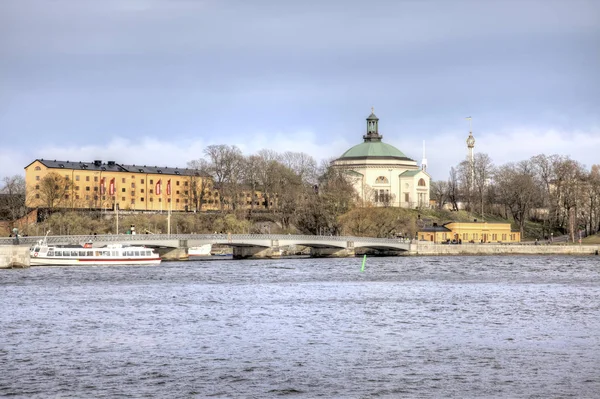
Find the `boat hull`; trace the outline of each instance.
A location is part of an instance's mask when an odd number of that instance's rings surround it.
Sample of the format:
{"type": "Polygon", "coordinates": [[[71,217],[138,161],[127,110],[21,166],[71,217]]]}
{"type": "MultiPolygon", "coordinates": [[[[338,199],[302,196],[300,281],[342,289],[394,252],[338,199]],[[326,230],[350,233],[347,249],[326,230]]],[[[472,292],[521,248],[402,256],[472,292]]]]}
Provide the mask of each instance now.
{"type": "Polygon", "coordinates": [[[188,248],[188,256],[189,258],[202,257],[206,257],[211,255],[212,245],[210,244],[206,244],[200,246],[188,248]]]}
{"type": "Polygon", "coordinates": [[[153,249],[140,246],[129,246],[121,244],[113,244],[102,247],[94,247],[89,242],[82,245],[48,245],[46,237],[30,248],[30,266],[107,266],[111,265],[115,266],[126,265],[158,265],[162,262],[159,255],[155,253],[153,249]]]}
{"type": "Polygon", "coordinates": [[[151,266],[156,265],[160,265],[161,261],[161,258],[129,259],[118,258],[92,259],[60,258],[30,257],[30,266],[106,266],[108,265],[113,266],[146,265],[151,266]]]}

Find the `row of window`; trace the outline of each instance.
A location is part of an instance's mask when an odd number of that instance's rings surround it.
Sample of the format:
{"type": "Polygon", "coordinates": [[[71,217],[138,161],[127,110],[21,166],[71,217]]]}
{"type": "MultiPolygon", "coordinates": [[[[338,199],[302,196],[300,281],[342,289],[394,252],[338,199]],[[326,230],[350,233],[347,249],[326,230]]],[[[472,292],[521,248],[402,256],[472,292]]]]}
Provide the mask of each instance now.
{"type": "MultiPolygon", "coordinates": [[[[35,178],[36,181],[40,181],[42,176],[36,175],[35,178]]],[[[99,177],[97,176],[93,176],[94,178],[94,182],[99,182],[99,177]]],[[[184,180],[183,185],[185,187],[187,187],[189,182],[184,180]]],[[[80,176],[76,175],[75,177],[75,181],[80,181],[80,176]]],[[[180,180],[179,182],[178,180],[174,182],[175,186],[179,186],[180,184],[180,180]]],[[[85,176],[85,181],[90,181],[90,176],[85,176]]],[[[126,183],[126,178],[122,178],[120,183],[126,183]]],[[[149,183],[150,185],[154,184],[154,183],[153,179],[149,179],[149,183]]],[[[68,180],[70,179],[70,175],[64,175],[65,179],[68,180]]],[[[146,179],[140,179],[140,184],[144,184],[145,180],[146,179]]],[[[131,187],[134,188],[135,186],[135,182],[131,182],[131,187]]]]}
{"type": "MultiPolygon", "coordinates": [[[[61,250],[49,250],[47,254],[48,257],[89,257],[93,256],[100,257],[107,257],[111,256],[114,257],[121,256],[118,251],[102,250],[63,249],[61,250]]],[[[133,257],[148,257],[152,256],[152,250],[127,250],[122,252],[124,256],[133,257]]]]}
{"type": "MultiPolygon", "coordinates": [[[[375,183],[376,184],[389,184],[389,179],[384,176],[380,176],[376,178],[375,183]]],[[[426,187],[426,182],[422,177],[418,182],[418,186],[422,187],[426,187]]],[[[408,187],[408,182],[407,185],[408,187]]]]}
{"type": "MultiPolygon", "coordinates": [[[[482,234],[482,239],[485,239],[493,241],[498,241],[499,236],[501,241],[506,241],[509,236],[511,241],[517,240],[516,239],[516,234],[505,234],[507,233],[499,234],[494,233],[492,234],[482,234]]],[[[480,239],[479,234],[480,233],[474,233],[472,234],[471,235],[471,239],[476,241],[480,239]]],[[[463,233],[462,236],[462,240],[465,241],[469,240],[469,234],[467,233],[463,233]]]]}

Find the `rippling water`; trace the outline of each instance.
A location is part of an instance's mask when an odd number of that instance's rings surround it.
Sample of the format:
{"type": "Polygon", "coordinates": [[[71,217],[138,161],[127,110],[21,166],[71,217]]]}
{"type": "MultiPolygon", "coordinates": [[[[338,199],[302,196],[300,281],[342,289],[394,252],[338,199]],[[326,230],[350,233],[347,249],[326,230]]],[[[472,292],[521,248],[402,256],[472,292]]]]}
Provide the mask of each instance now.
{"type": "Polygon", "coordinates": [[[338,398],[457,397],[591,398],[600,395],[600,258],[596,257],[432,257],[368,258],[365,271],[360,273],[361,259],[228,260],[164,263],[158,267],[39,267],[21,270],[0,270],[0,396],[35,397],[232,397],[257,398],[285,396],[338,398]]]}

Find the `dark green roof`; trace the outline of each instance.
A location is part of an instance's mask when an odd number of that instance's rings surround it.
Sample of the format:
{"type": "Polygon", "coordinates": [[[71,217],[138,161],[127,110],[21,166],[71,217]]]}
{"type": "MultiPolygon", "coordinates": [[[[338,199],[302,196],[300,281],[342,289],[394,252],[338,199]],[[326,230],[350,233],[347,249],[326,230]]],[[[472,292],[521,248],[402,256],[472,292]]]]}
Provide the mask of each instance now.
{"type": "Polygon", "coordinates": [[[379,158],[391,158],[395,159],[408,160],[413,161],[399,150],[393,146],[379,141],[371,141],[369,142],[364,142],[353,147],[346,151],[340,158],[341,159],[379,158]]]}
{"type": "Polygon", "coordinates": [[[371,113],[367,119],[368,120],[379,120],[379,118],[373,113],[371,113]]]}

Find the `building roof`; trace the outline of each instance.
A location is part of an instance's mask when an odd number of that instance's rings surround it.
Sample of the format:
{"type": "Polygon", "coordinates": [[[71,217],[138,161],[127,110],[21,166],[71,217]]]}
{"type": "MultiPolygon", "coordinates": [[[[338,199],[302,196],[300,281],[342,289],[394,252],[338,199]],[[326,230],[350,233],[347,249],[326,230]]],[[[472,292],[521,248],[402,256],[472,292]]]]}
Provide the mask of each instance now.
{"type": "Polygon", "coordinates": [[[405,160],[414,161],[399,150],[393,146],[379,141],[366,141],[353,147],[346,151],[339,159],[361,159],[368,158],[391,159],[405,160]]]}
{"type": "Polygon", "coordinates": [[[393,146],[382,142],[383,136],[379,134],[378,120],[379,121],[372,108],[372,112],[367,119],[367,132],[363,137],[364,142],[354,146],[341,155],[342,156],[336,160],[363,160],[368,159],[391,160],[414,161],[406,156],[405,154],[393,146]]]}
{"type": "Polygon", "coordinates": [[[444,226],[434,225],[432,226],[426,226],[420,229],[419,228],[419,232],[449,232],[453,231],[444,226]]]}
{"type": "Polygon", "coordinates": [[[401,177],[413,177],[423,171],[421,170],[408,170],[398,175],[401,177]]]}
{"type": "Polygon", "coordinates": [[[350,175],[360,176],[364,176],[363,174],[353,170],[345,170],[344,173],[350,175]]]}
{"type": "MultiPolygon", "coordinates": [[[[114,161],[101,162],[101,160],[97,160],[90,162],[35,159],[48,168],[53,169],[58,169],[98,171],[137,173],[162,174],[169,175],[198,176],[204,175],[199,171],[194,169],[165,167],[157,166],[119,164],[114,161]]],[[[29,167],[33,162],[26,166],[29,167]]]]}
{"type": "Polygon", "coordinates": [[[373,113],[375,112],[372,112],[367,119],[368,120],[379,120],[379,118],[377,118],[377,116],[373,113]]]}

